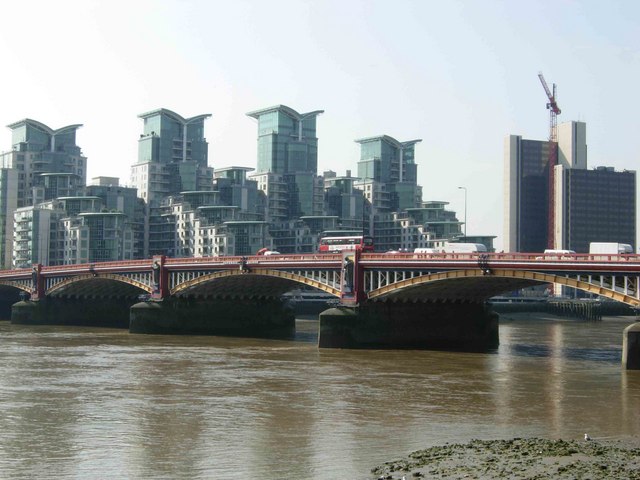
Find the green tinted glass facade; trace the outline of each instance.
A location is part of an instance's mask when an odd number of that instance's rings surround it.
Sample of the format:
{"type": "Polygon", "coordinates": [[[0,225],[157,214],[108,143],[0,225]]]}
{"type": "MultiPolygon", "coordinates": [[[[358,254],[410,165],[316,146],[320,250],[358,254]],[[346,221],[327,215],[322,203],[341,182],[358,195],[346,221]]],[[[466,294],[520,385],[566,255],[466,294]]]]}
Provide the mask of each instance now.
{"type": "Polygon", "coordinates": [[[204,136],[204,120],[211,115],[205,114],[189,118],[185,118],[165,108],[139,115],[144,121],[144,131],[139,140],[139,148],[138,163],[151,162],[166,164],[178,162],[192,161],[202,166],[208,166],[208,144],[204,136]]]}
{"type": "Polygon", "coordinates": [[[405,182],[417,182],[417,167],[415,163],[415,144],[422,140],[416,140],[405,142],[400,142],[389,136],[384,136],[374,137],[357,140],[361,147],[360,160],[358,164],[358,176],[362,179],[373,180],[384,183],[405,182]]]}
{"type": "Polygon", "coordinates": [[[317,111],[301,114],[286,106],[281,105],[270,108],[246,114],[258,120],[258,159],[256,173],[280,173],[278,174],[305,172],[317,173],[318,140],[316,136],[316,117],[323,111],[317,111]]]}

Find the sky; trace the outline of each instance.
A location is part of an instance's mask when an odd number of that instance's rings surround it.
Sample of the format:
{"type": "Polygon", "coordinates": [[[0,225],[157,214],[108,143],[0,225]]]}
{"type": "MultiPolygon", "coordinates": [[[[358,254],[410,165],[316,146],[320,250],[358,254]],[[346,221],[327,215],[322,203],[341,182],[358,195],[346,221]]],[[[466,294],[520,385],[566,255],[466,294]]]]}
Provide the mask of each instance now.
{"type": "Polygon", "coordinates": [[[549,86],[557,83],[558,123],[574,120],[587,122],[588,166],[607,166],[635,171],[640,153],[640,2],[633,0],[584,1],[408,0],[182,0],[78,0],[1,2],[0,7],[0,58],[3,66],[0,76],[0,151],[11,150],[11,131],[4,126],[28,117],[55,129],[72,124],[82,124],[76,139],[88,161],[88,177],[115,176],[128,186],[130,167],[137,160],[137,141],[144,128],[139,114],[164,107],[186,117],[207,113],[212,115],[205,123],[210,167],[257,166],[257,123],[245,113],[283,103],[301,113],[324,109],[316,124],[319,141],[319,171],[356,174],[360,148],[355,139],[385,134],[401,141],[422,139],[415,149],[419,184],[423,185],[423,200],[446,201],[461,221],[465,218],[465,190],[468,235],[497,235],[496,248],[501,250],[503,226],[503,141],[510,133],[541,141],[549,137],[547,98],[537,74],[542,72],[549,86]]]}

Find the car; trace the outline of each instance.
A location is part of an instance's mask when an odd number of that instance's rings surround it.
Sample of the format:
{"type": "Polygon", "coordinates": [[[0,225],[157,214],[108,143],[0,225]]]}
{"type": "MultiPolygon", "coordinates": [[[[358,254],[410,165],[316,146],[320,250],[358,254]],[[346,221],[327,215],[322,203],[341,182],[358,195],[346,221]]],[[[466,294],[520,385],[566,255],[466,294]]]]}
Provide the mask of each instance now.
{"type": "Polygon", "coordinates": [[[280,252],[274,250],[270,250],[267,248],[262,248],[256,252],[256,255],[264,256],[265,255],[280,255],[280,252]]]}

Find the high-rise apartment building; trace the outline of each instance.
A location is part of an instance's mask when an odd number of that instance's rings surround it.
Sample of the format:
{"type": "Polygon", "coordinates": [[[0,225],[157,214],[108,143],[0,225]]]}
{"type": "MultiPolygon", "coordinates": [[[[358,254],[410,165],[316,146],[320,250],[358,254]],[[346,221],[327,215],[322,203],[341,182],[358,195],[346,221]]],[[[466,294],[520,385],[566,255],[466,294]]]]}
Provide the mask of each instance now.
{"type": "Polygon", "coordinates": [[[145,232],[145,242],[144,256],[156,254],[167,254],[169,248],[166,237],[167,229],[166,221],[162,218],[160,210],[161,203],[167,196],[176,195],[184,191],[208,191],[212,190],[213,168],[208,166],[208,144],[204,136],[204,121],[211,114],[201,114],[187,119],[170,110],[162,108],[139,115],[144,123],[144,129],[138,141],[138,162],[131,167],[131,184],[137,188],[139,196],[145,201],[147,206],[145,232]]]}
{"type": "Polygon", "coordinates": [[[363,179],[369,179],[385,183],[409,182],[414,184],[417,180],[417,166],[415,162],[415,144],[422,141],[418,139],[404,142],[400,142],[387,135],[382,135],[355,140],[361,147],[361,157],[358,163],[358,176],[363,179]]]}
{"type": "Polygon", "coordinates": [[[17,206],[22,207],[36,204],[47,196],[46,192],[59,187],[64,188],[70,187],[77,188],[86,185],[86,158],[82,154],[80,147],[76,143],[76,132],[80,124],[71,125],[58,129],[52,129],[46,125],[31,119],[25,119],[8,125],[12,132],[12,150],[0,154],[0,165],[4,168],[12,168],[18,171],[17,198],[17,206]],[[47,174],[59,174],[55,179],[47,174]],[[61,187],[64,183],[68,187],[61,187]]]}
{"type": "Polygon", "coordinates": [[[14,235],[14,228],[13,224],[14,214],[17,207],[18,170],[10,168],[0,168],[0,269],[8,269],[12,267],[12,258],[14,235]]]}
{"type": "Polygon", "coordinates": [[[138,161],[132,166],[131,173],[132,185],[138,189],[139,196],[152,206],[158,204],[165,196],[178,194],[182,191],[199,190],[210,190],[213,176],[213,169],[208,166],[208,144],[204,136],[204,121],[211,114],[203,114],[189,118],[185,118],[170,110],[163,108],[138,115],[144,122],[143,132],[138,141],[138,161]]]}
{"type": "Polygon", "coordinates": [[[53,129],[42,123],[31,119],[24,119],[7,126],[12,130],[12,150],[0,154],[0,215],[1,219],[0,236],[0,263],[3,268],[11,268],[17,265],[15,260],[17,254],[21,266],[29,264],[32,260],[43,256],[48,260],[48,253],[34,256],[29,253],[23,255],[14,249],[45,252],[51,238],[30,232],[35,227],[48,222],[49,212],[28,214],[30,221],[21,223],[18,228],[14,226],[15,213],[19,208],[33,207],[42,202],[61,196],[77,195],[86,182],[86,160],[76,142],[76,131],[82,125],[76,124],[57,129],[53,129]]]}
{"type": "Polygon", "coordinates": [[[324,111],[319,110],[301,114],[283,104],[256,111],[246,114],[258,121],[258,156],[256,173],[250,177],[258,183],[258,188],[268,200],[264,202],[266,220],[272,222],[282,222],[303,216],[321,215],[323,207],[323,181],[317,174],[318,152],[318,139],[316,135],[316,117],[324,111]]]}
{"type": "Polygon", "coordinates": [[[419,207],[422,198],[422,189],[417,183],[417,165],[415,161],[415,145],[422,141],[419,139],[401,142],[387,135],[383,135],[355,140],[362,147],[358,166],[359,188],[363,190],[372,207],[373,214],[395,212],[409,208],[419,207]]]}
{"type": "Polygon", "coordinates": [[[249,117],[255,118],[258,122],[258,157],[256,174],[273,173],[279,174],[303,172],[310,172],[317,173],[318,149],[318,139],[316,135],[316,117],[321,114],[323,110],[318,110],[301,114],[283,104],[247,113],[249,117]]]}

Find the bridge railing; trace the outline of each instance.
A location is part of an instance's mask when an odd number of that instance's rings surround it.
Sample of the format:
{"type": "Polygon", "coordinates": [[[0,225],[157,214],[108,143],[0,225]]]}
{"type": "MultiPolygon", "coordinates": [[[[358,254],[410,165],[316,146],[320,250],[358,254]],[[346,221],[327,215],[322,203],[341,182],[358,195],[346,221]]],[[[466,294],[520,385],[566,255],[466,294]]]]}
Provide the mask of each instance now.
{"type": "Polygon", "coordinates": [[[576,262],[640,262],[640,255],[636,254],[554,254],[528,253],[427,253],[397,253],[366,253],[362,255],[362,260],[427,260],[431,261],[444,260],[479,260],[498,261],[533,262],[555,261],[576,262]]]}
{"type": "Polygon", "coordinates": [[[237,265],[242,262],[246,262],[248,265],[265,263],[292,262],[307,262],[315,260],[322,261],[341,261],[341,254],[281,254],[277,255],[224,256],[212,257],[208,257],[168,258],[164,261],[166,266],[182,264],[191,264],[195,265],[202,264],[222,264],[237,265]]]}
{"type": "Polygon", "coordinates": [[[152,263],[152,259],[144,259],[140,260],[128,260],[105,262],[86,263],[78,264],[61,265],[51,266],[42,266],[42,273],[53,273],[59,271],[65,271],[76,270],[81,271],[93,268],[105,269],[139,267],[151,267],[152,263]]]}

